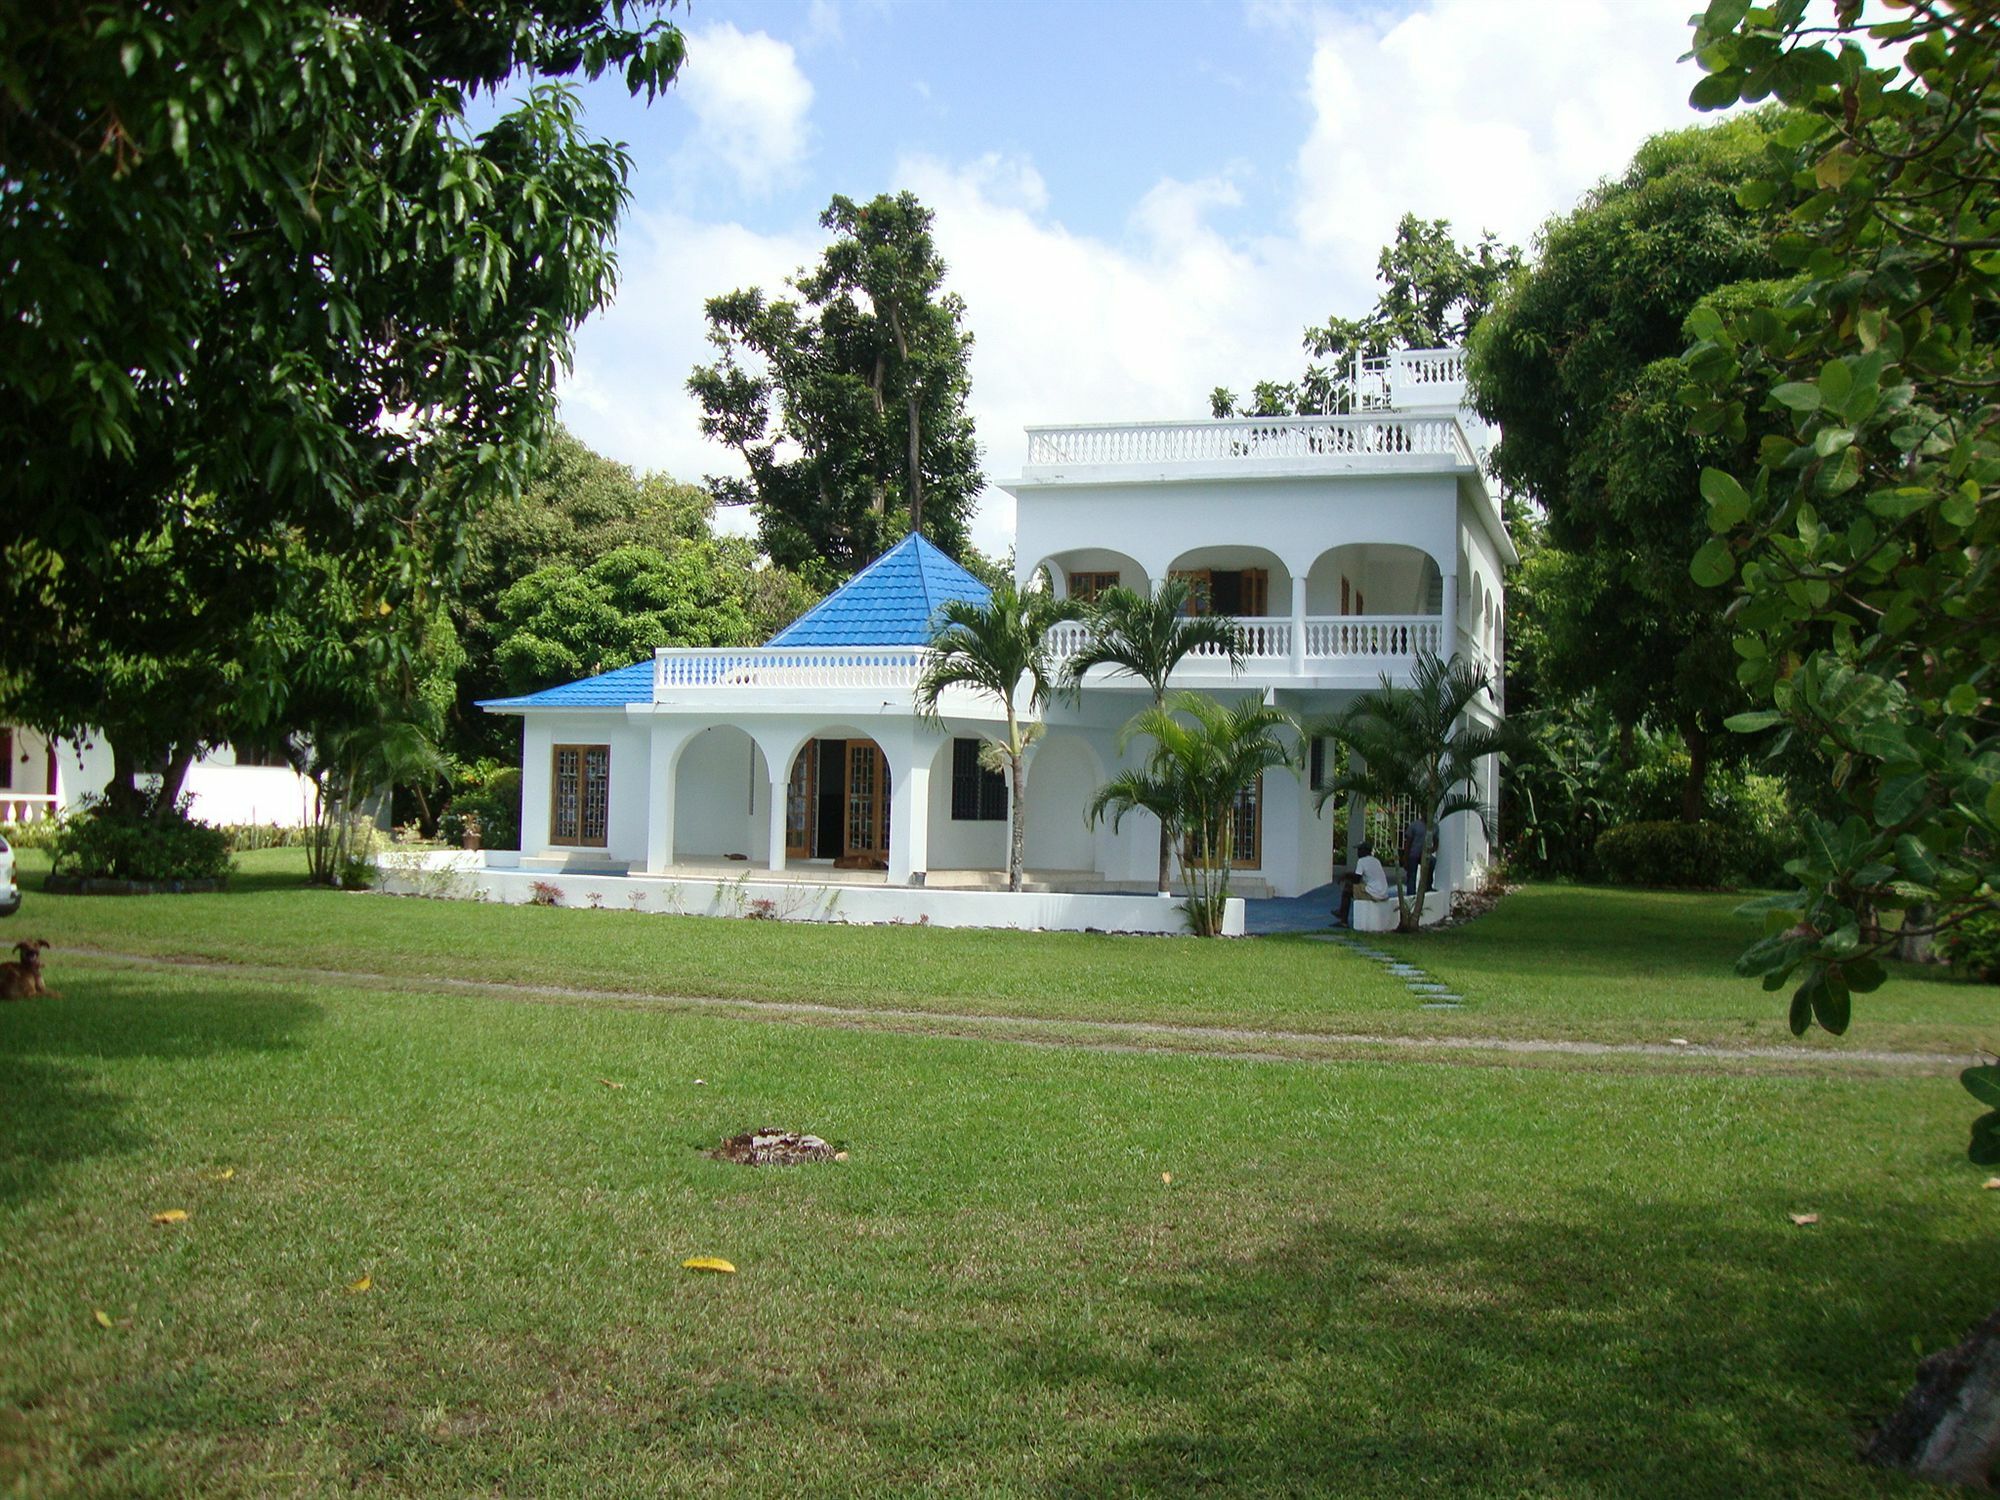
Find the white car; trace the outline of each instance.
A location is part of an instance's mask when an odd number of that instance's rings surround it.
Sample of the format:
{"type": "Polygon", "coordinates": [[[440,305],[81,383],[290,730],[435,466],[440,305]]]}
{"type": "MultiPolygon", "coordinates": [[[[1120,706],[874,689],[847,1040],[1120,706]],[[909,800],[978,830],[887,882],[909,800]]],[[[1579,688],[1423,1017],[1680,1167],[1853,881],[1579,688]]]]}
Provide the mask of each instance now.
{"type": "Polygon", "coordinates": [[[15,858],[13,850],[4,837],[0,835],[0,916],[10,916],[20,908],[22,897],[16,879],[15,858]]]}

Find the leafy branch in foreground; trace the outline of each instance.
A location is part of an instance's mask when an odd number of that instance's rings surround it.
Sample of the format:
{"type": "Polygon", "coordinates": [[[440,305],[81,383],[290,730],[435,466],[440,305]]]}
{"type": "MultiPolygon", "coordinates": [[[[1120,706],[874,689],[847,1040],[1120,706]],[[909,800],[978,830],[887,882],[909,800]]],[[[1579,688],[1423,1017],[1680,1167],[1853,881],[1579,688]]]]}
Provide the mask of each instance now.
{"type": "Polygon", "coordinates": [[[1808,26],[1805,0],[1754,10],[1737,0],[1715,0],[1697,26],[1694,52],[1707,72],[1692,101],[1710,109],[1774,93],[1795,111],[1768,142],[1766,172],[1739,188],[1740,201],[1781,221],[1774,249],[1793,277],[1774,294],[1731,309],[1697,308],[1683,394],[1697,431],[1735,437],[1769,424],[1753,475],[1706,469],[1701,480],[1712,533],[1690,565],[1697,583],[1737,588],[1731,611],[1741,681],[1768,706],[1731,718],[1731,729],[1802,741],[1822,758],[1845,815],[1805,820],[1806,852],[1787,866],[1799,888],[1758,903],[1767,932],[1738,965],[1774,991],[1792,983],[1791,1027],[1846,1030],[1853,995],[1879,986],[1887,953],[1919,951],[1929,939],[2000,905],[2000,745],[1992,688],[2000,650],[2000,581],[1993,570],[2000,533],[2000,375],[1994,352],[2000,317],[2000,146],[1987,125],[2000,103],[2000,20],[1987,8],[1910,3],[1896,20],[1865,26],[1856,0],[1840,0],[1832,26],[1808,26]]]}

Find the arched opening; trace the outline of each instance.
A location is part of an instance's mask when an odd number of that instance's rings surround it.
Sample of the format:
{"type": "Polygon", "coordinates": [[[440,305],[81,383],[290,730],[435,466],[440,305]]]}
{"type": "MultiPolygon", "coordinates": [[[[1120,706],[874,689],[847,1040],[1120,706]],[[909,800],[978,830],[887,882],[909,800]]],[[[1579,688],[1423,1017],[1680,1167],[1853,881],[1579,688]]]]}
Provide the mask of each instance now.
{"type": "Polygon", "coordinates": [[[1084,817],[1091,798],[1105,777],[1092,749],[1079,735],[1056,732],[1048,734],[1036,748],[1026,783],[1025,857],[1027,865],[1038,872],[1085,872],[1094,869],[1094,832],[1084,817]]]}
{"type": "Polygon", "coordinates": [[[1341,546],[1322,553],[1308,573],[1307,612],[1312,617],[1376,616],[1437,617],[1443,610],[1443,578],[1438,563],[1425,551],[1402,544],[1363,543],[1341,546]]]}
{"type": "Polygon", "coordinates": [[[1193,586],[1196,598],[1194,612],[1230,616],[1246,620],[1290,620],[1293,577],[1278,555],[1259,547],[1218,545],[1191,549],[1173,560],[1167,576],[1183,578],[1193,586]]]}
{"type": "Polygon", "coordinates": [[[1047,567],[1057,596],[1089,604],[1109,588],[1121,586],[1143,594],[1149,592],[1150,580],[1143,566],[1128,555],[1109,548],[1071,549],[1048,556],[1036,565],[1037,570],[1047,567]]]}
{"type": "Polygon", "coordinates": [[[763,862],[769,855],[769,777],[763,753],[748,733],[731,725],[717,725],[698,732],[679,750],[674,769],[673,861],[678,864],[763,862]]]}
{"type": "Polygon", "coordinates": [[[830,725],[816,731],[795,753],[786,785],[785,834],[787,862],[818,861],[843,869],[884,869],[888,866],[891,823],[890,805],[891,773],[887,756],[876,741],[857,730],[830,725]]]}

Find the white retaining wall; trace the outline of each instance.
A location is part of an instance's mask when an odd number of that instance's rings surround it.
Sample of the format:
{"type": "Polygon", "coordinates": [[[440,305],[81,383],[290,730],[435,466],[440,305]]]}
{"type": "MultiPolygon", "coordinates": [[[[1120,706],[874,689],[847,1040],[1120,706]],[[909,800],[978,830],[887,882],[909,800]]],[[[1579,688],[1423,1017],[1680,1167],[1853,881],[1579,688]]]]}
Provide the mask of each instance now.
{"type": "MultiPolygon", "coordinates": [[[[987,891],[743,878],[725,881],[659,877],[574,875],[518,869],[518,855],[502,851],[392,851],[377,857],[381,888],[390,894],[530,904],[537,883],[556,888],[564,906],[692,915],[759,917],[792,921],[1180,935],[1187,931],[1180,901],[1149,895],[1079,894],[987,891]]],[[[1225,913],[1224,935],[1241,937],[1245,926],[1244,901],[1231,897],[1225,913]]]]}

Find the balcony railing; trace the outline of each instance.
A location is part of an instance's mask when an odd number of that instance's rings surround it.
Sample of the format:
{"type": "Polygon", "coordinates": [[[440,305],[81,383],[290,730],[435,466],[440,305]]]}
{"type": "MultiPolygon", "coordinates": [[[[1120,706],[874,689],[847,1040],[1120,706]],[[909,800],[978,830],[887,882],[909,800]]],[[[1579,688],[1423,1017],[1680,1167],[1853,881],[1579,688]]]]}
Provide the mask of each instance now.
{"type": "MultiPolygon", "coordinates": [[[[658,648],[654,664],[654,701],[691,690],[822,689],[913,690],[921,676],[929,652],[924,647],[826,648],[755,647],[751,648],[658,648]]],[[[1385,661],[1438,650],[1444,632],[1439,616],[1372,616],[1308,617],[1304,623],[1302,663],[1306,670],[1325,663],[1385,661]]],[[[1294,621],[1280,617],[1234,617],[1251,670],[1268,673],[1274,664],[1294,659],[1294,621]]],[[[1085,621],[1059,623],[1048,635],[1049,648],[1060,658],[1078,654],[1091,643],[1091,627],[1085,621]]],[[[1192,653],[1188,668],[1199,673],[1226,671],[1227,652],[1207,645],[1192,653]]]]}
{"type": "Polygon", "coordinates": [[[1166,423],[1122,423],[1029,429],[1029,466],[1086,465],[1252,464],[1321,458],[1433,456],[1467,467],[1475,467],[1476,459],[1456,418],[1444,415],[1365,414],[1344,416],[1235,418],[1217,421],[1166,423]]]}
{"type": "Polygon", "coordinates": [[[33,793],[0,788],[0,823],[24,823],[37,821],[56,816],[58,799],[54,795],[33,793]]]}
{"type": "Polygon", "coordinates": [[[836,647],[672,648],[656,649],[654,668],[654,699],[677,689],[821,688],[913,688],[921,674],[927,653],[923,647],[836,647]]]}

